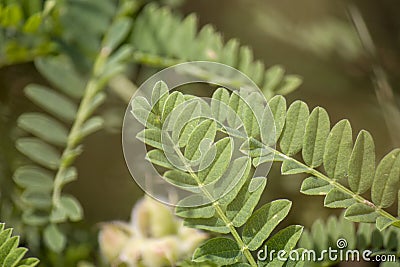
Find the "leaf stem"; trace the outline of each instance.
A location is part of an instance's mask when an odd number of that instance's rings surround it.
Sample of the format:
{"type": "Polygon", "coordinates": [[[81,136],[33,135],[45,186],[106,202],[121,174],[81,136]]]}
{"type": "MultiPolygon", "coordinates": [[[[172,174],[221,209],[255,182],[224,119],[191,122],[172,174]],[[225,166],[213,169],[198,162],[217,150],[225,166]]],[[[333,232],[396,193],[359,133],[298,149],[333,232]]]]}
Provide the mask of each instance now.
{"type": "Polygon", "coordinates": [[[78,148],[78,145],[82,138],[81,133],[82,127],[87,119],[92,114],[93,110],[90,109],[90,104],[92,103],[93,99],[102,87],[99,86],[98,71],[99,73],[99,62],[105,62],[105,57],[108,57],[108,54],[103,53],[99,53],[94,66],[98,66],[93,71],[93,73],[84,90],[85,92],[80,104],[75,118],[76,118],[69,133],[67,140],[67,144],[62,154],[60,162],[60,166],[56,174],[54,181],[54,186],[52,198],[54,206],[58,206],[63,183],[64,176],[69,166],[71,166],[74,159],[80,152],[78,148]]]}
{"type": "MultiPolygon", "coordinates": [[[[69,166],[71,166],[76,156],[80,155],[79,143],[83,137],[81,134],[84,124],[94,111],[92,106],[94,99],[105,86],[106,84],[104,80],[101,76],[104,70],[108,58],[112,52],[112,50],[104,44],[107,36],[107,31],[103,37],[101,48],[95,60],[92,68],[92,72],[84,90],[84,94],[81,101],[74,121],[67,139],[67,144],[62,154],[60,161],[60,166],[56,174],[54,181],[54,185],[52,197],[53,206],[55,207],[59,206],[60,198],[64,177],[65,174],[69,166]]],[[[114,18],[115,20],[118,16],[118,11],[114,18]]]]}
{"type": "Polygon", "coordinates": [[[204,187],[202,183],[199,178],[189,165],[186,164],[185,158],[182,153],[178,148],[174,146],[174,150],[185,165],[186,168],[198,185],[198,186],[209,200],[211,201],[213,206],[221,220],[225,223],[225,225],[229,228],[230,232],[239,246],[240,246],[241,250],[251,266],[256,267],[258,266],[256,262],[248,248],[243,241],[240,236],[233,224],[225,214],[222,208],[218,202],[214,198],[204,187]]]}
{"type": "Polygon", "coordinates": [[[249,250],[241,238],[236,229],[232,224],[231,222],[226,216],[217,201],[215,205],[213,202],[213,204],[220,218],[223,220],[227,227],[229,227],[231,233],[235,240],[241,248],[242,251],[251,266],[256,267],[257,267],[257,264],[249,250]]]}

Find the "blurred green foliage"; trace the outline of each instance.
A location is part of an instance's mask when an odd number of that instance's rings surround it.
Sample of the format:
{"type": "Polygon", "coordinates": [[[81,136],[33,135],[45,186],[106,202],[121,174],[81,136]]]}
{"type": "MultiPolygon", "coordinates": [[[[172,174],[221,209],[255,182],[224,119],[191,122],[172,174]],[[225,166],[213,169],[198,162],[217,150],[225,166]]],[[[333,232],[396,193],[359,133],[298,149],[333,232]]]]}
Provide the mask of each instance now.
{"type": "MultiPolygon", "coordinates": [[[[300,84],[298,75],[286,75],[282,67],[269,67],[275,63],[283,63],[292,72],[299,73],[307,78],[303,90],[291,94],[290,98],[308,99],[310,103],[327,106],[333,120],[347,116],[352,118],[354,128],[359,129],[365,125],[377,137],[376,144],[378,155],[384,155],[391,145],[387,134],[395,127],[384,130],[382,117],[370,80],[371,62],[358,39],[357,33],[344,15],[346,9],[331,2],[310,0],[300,3],[252,1],[187,1],[173,0],[151,1],[73,0],[0,0],[0,7],[0,144],[0,217],[14,227],[35,254],[42,258],[44,266],[76,266],[81,260],[96,261],[94,234],[90,229],[93,222],[119,217],[126,217],[133,203],[142,194],[130,179],[118,150],[119,142],[118,129],[126,102],[137,84],[159,69],[186,60],[213,60],[230,64],[242,70],[265,87],[268,75],[279,77],[270,86],[269,98],[278,93],[289,93],[300,84]],[[105,103],[94,115],[103,117],[107,129],[84,141],[86,153],[75,161],[82,179],[65,187],[66,196],[75,195],[66,202],[70,221],[81,218],[81,203],[85,211],[85,221],[81,223],[59,223],[59,231],[68,235],[68,240],[60,236],[53,226],[45,229],[47,223],[39,226],[21,220],[22,214],[32,212],[32,206],[39,206],[39,215],[48,208],[48,196],[27,191],[37,185],[12,174],[19,167],[25,168],[33,163],[17,153],[13,143],[19,138],[37,136],[41,141],[38,149],[43,149],[43,140],[52,144],[58,153],[62,154],[75,118],[59,125],[53,121],[60,119],[45,113],[23,96],[23,89],[27,84],[36,83],[49,88],[44,95],[37,98],[38,90],[30,86],[25,90],[32,99],[45,99],[56,94],[69,99],[77,110],[88,81],[94,81],[103,88],[111,78],[110,87],[100,90],[107,95],[105,103]],[[123,16],[133,19],[133,26],[122,42],[125,46],[115,45],[119,52],[106,60],[112,63],[100,76],[106,80],[101,80],[94,70],[105,35],[114,19],[123,16]],[[113,85],[122,81],[129,81],[122,98],[113,85]],[[194,11],[201,17],[199,23],[193,14],[185,17],[175,10],[179,8],[186,13],[194,11]],[[240,36],[241,41],[252,46],[256,52],[234,40],[228,41],[231,36],[240,36]],[[199,27],[210,21],[225,33],[219,33],[211,26],[199,27]],[[64,243],[68,246],[62,255],[50,251],[60,249],[64,243]],[[111,160],[103,151],[113,151],[117,156],[111,160]],[[121,14],[116,10],[123,5],[128,8],[121,14]],[[280,9],[289,14],[290,20],[278,11],[280,9]],[[173,8],[160,8],[152,2],[173,8]],[[20,113],[28,112],[17,120],[20,113]],[[297,23],[303,20],[309,23],[297,23]],[[229,51],[230,57],[224,57],[229,51]]],[[[377,56],[387,76],[385,85],[393,84],[390,106],[384,100],[382,108],[389,109],[388,123],[395,120],[398,101],[399,75],[397,30],[399,25],[396,1],[356,1],[367,21],[377,46],[377,56]]],[[[271,179],[264,201],[287,194],[298,200],[299,179],[271,179]]],[[[309,225],[321,214],[327,214],[315,200],[295,201],[292,221],[304,220],[309,225]],[[310,205],[316,209],[304,209],[310,205]]],[[[30,157],[43,162],[44,158],[38,153],[36,140],[30,152],[26,143],[20,141],[18,147],[30,157]]],[[[45,175],[40,171],[38,181],[49,194],[53,189],[54,174],[45,175]]],[[[61,117],[69,116],[66,112],[58,112],[61,117]]],[[[276,169],[270,174],[279,177],[276,169]]]]}

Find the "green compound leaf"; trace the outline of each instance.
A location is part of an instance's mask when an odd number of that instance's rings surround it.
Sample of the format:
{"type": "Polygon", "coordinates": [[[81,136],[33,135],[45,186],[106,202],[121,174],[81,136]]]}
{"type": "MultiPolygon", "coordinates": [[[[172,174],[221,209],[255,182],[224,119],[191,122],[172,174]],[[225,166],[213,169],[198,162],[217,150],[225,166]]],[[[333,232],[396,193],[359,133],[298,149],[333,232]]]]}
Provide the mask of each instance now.
{"type": "MultiPolygon", "coordinates": [[[[226,137],[226,129],[220,129],[213,120],[188,116],[203,110],[218,117],[222,117],[221,108],[226,102],[236,114],[227,114],[228,133],[239,133],[239,125],[238,118],[240,118],[247,133],[256,135],[254,115],[244,101],[258,102],[251,95],[235,93],[230,94],[227,90],[220,88],[214,94],[215,99],[221,99],[218,106],[216,101],[210,106],[197,100],[195,96],[182,95],[182,101],[193,101],[191,105],[186,105],[182,112],[173,118],[174,125],[179,131],[173,132],[172,140],[180,143],[175,149],[176,153],[184,152],[184,156],[189,160],[200,160],[200,171],[190,170],[191,174],[176,170],[167,160],[163,152],[160,131],[150,126],[137,137],[156,149],[149,152],[159,153],[151,158],[156,164],[170,169],[163,174],[166,180],[192,192],[200,193],[197,183],[205,184],[220,182],[216,192],[210,192],[211,196],[222,196],[218,201],[199,207],[187,207],[181,203],[175,212],[184,219],[184,225],[200,229],[225,234],[231,232],[237,241],[235,245],[242,244],[235,229],[243,226],[242,237],[243,246],[238,250],[244,252],[243,256],[249,259],[248,250],[253,251],[259,248],[277,226],[288,214],[291,204],[289,200],[279,200],[269,203],[252,214],[259,200],[266,183],[264,178],[250,178],[249,164],[259,158],[261,163],[269,153],[276,156],[272,160],[282,162],[281,174],[305,173],[311,176],[303,181],[301,192],[311,195],[326,195],[324,203],[329,208],[347,208],[346,219],[362,222],[369,221],[377,222],[378,229],[384,229],[398,221],[380,209],[375,200],[371,204],[360,195],[371,189],[375,159],[373,139],[367,131],[361,131],[353,147],[352,131],[348,120],[339,121],[330,131],[329,116],[324,109],[317,107],[310,114],[307,105],[300,101],[293,102],[286,113],[286,99],[278,96],[269,101],[276,123],[279,143],[278,149],[272,144],[263,144],[255,138],[249,139],[238,134],[233,136],[241,141],[241,145],[237,152],[249,156],[240,158],[232,154],[232,140],[226,137]],[[230,188],[221,177],[228,177],[236,181],[235,185],[226,192],[221,192],[219,186],[230,188]],[[203,158],[208,158],[215,153],[212,163],[204,169],[202,167],[210,163],[203,158]],[[208,152],[203,145],[209,146],[208,152]],[[201,142],[208,139],[206,144],[201,142]]],[[[164,107],[173,110],[180,95],[176,93],[165,97],[162,110],[153,111],[162,114],[171,114],[172,111],[165,111],[164,107]]],[[[398,183],[397,153],[387,168],[385,178],[393,176],[398,183]]],[[[322,222],[315,226],[312,238],[325,235],[322,222]]],[[[302,262],[276,261],[275,266],[291,266],[302,265],[302,262]]],[[[242,67],[249,71],[252,67],[246,66],[250,55],[246,50],[242,50],[244,60],[242,67]]],[[[353,231],[355,229],[347,226],[335,232],[336,237],[353,231]]],[[[320,247],[332,241],[327,238],[321,237],[320,247]]],[[[399,189],[399,184],[393,184],[394,199],[399,189]]],[[[161,129],[165,120],[162,115],[157,127],[161,129]]],[[[233,265],[237,262],[226,264],[233,265]]]]}
{"type": "Polygon", "coordinates": [[[253,251],[259,248],[262,244],[269,236],[275,228],[287,215],[291,207],[291,202],[288,200],[276,200],[265,205],[256,211],[250,218],[244,226],[243,233],[242,232],[243,240],[249,249],[249,250],[253,251]]]}
{"type": "MultiPolygon", "coordinates": [[[[89,4],[94,10],[85,5],[78,4],[77,8],[67,8],[57,16],[53,17],[52,13],[54,5],[45,6],[45,13],[41,8],[43,3],[35,0],[24,2],[23,15],[30,15],[21,21],[10,36],[12,42],[18,43],[19,39],[29,40],[39,33],[43,35],[51,28],[43,27],[44,18],[60,20],[61,24],[72,23],[75,30],[82,28],[79,24],[89,25],[96,30],[95,34],[78,30],[86,36],[84,45],[81,41],[74,49],[68,51],[68,55],[37,57],[52,52],[59,48],[68,48],[70,44],[77,36],[66,27],[62,27],[70,40],[59,47],[49,40],[36,40],[32,46],[22,47],[17,52],[26,59],[7,59],[5,63],[27,59],[34,60],[37,68],[47,81],[56,87],[59,91],[40,85],[28,85],[25,89],[25,94],[31,101],[44,110],[47,114],[37,113],[26,113],[18,118],[18,127],[35,136],[16,140],[16,148],[34,162],[55,172],[53,174],[39,167],[23,166],[15,172],[14,181],[23,188],[23,193],[13,196],[15,202],[23,205],[22,223],[28,227],[29,233],[38,233],[44,231],[45,242],[51,249],[55,248],[59,253],[64,246],[60,246],[58,242],[51,242],[50,236],[56,236],[55,226],[48,228],[49,222],[65,223],[69,221],[76,221],[82,219],[82,208],[76,199],[62,194],[63,186],[77,177],[76,169],[71,166],[76,157],[82,152],[81,140],[100,128],[103,122],[100,117],[93,117],[94,111],[106,100],[106,95],[102,91],[112,76],[124,69],[124,65],[133,53],[131,46],[119,44],[130,33],[132,5],[123,5],[119,11],[115,12],[113,4],[89,4]],[[81,8],[97,12],[86,12],[86,16],[75,16],[81,8]],[[99,6],[106,7],[108,15],[105,17],[97,11],[99,6]],[[90,54],[90,59],[81,57],[84,50],[90,54]],[[68,127],[60,122],[68,122],[68,127]],[[107,26],[111,20],[111,27],[107,26]],[[32,14],[26,14],[33,10],[32,14]],[[46,45],[40,43],[46,41],[46,45]],[[118,51],[113,50],[118,47],[118,51]]],[[[28,266],[36,265],[35,261],[25,261],[19,265],[28,266]]],[[[27,242],[34,242],[38,237],[33,238],[28,235],[27,242]]],[[[10,261],[5,265],[12,266],[11,256],[10,261]]],[[[48,39],[49,35],[40,38],[48,39]]]]}
{"type": "Polygon", "coordinates": [[[106,63],[104,68],[103,75],[104,76],[103,80],[108,80],[114,77],[119,74],[124,72],[125,68],[125,63],[129,61],[132,56],[133,52],[133,48],[129,45],[125,44],[122,44],[109,58],[109,59],[106,63]]]}
{"type": "MultiPolygon", "coordinates": [[[[169,9],[151,4],[146,6],[136,19],[131,39],[132,46],[135,47],[134,60],[138,63],[149,66],[164,67],[177,64],[182,61],[191,61],[202,60],[219,62],[236,68],[247,75],[261,88],[263,93],[268,99],[278,93],[283,94],[293,91],[301,83],[301,79],[295,75],[286,75],[284,70],[281,66],[276,66],[266,69],[263,63],[254,59],[253,51],[248,47],[241,46],[237,40],[231,39],[224,45],[222,35],[209,25],[205,25],[197,34],[198,23],[196,18],[193,14],[181,19],[174,15],[169,9]],[[157,21],[153,20],[157,17],[157,21]]],[[[215,75],[212,70],[198,72],[193,71],[194,76],[203,78],[215,75]]],[[[241,85],[241,81],[234,81],[232,83],[241,85]]]]}
{"type": "Polygon", "coordinates": [[[219,237],[208,240],[204,243],[194,251],[193,259],[195,262],[199,262],[210,261],[217,264],[222,265],[232,264],[238,261],[241,255],[240,247],[236,243],[236,242],[228,238],[219,237]]]}

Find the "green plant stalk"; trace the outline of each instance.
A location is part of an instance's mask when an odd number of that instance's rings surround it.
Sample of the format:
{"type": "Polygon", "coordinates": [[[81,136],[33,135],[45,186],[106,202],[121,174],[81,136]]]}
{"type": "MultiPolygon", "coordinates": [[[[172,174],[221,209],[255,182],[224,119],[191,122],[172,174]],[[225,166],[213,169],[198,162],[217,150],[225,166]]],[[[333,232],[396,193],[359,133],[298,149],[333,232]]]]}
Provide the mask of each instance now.
{"type": "Polygon", "coordinates": [[[236,230],[236,229],[232,224],[232,223],[226,216],[218,203],[219,202],[213,203],[213,204],[219,216],[229,228],[231,233],[235,240],[241,248],[242,251],[251,266],[256,267],[257,267],[257,264],[248,248],[247,247],[236,230]]]}
{"type": "Polygon", "coordinates": [[[82,138],[80,135],[83,125],[93,112],[93,111],[90,107],[94,97],[105,87],[106,83],[101,79],[101,75],[108,58],[112,52],[110,48],[104,45],[106,34],[103,37],[101,49],[95,60],[91,76],[85,87],[83,96],[76,115],[76,118],[72,126],[67,139],[67,144],[62,154],[60,162],[60,166],[55,176],[53,193],[52,197],[53,205],[57,207],[60,203],[60,198],[63,181],[63,177],[68,167],[72,165],[75,157],[80,153],[78,145],[82,138]]]}
{"type": "MultiPolygon", "coordinates": [[[[107,62],[107,60],[113,51],[111,48],[106,45],[106,41],[108,33],[107,31],[103,36],[100,50],[94,62],[93,66],[92,73],[85,87],[83,96],[76,115],[76,118],[72,126],[67,139],[67,144],[62,154],[60,162],[60,166],[56,174],[54,181],[54,187],[52,197],[53,206],[57,207],[60,203],[60,198],[63,181],[63,177],[69,166],[71,166],[75,158],[81,152],[78,146],[83,137],[81,135],[81,131],[84,124],[94,111],[91,105],[95,96],[104,88],[111,77],[105,79],[102,75],[107,62]]],[[[134,5],[126,5],[122,0],[119,10],[115,13],[114,20],[121,16],[135,11],[138,6],[134,5]]]]}
{"type": "Polygon", "coordinates": [[[69,133],[66,147],[63,152],[60,162],[60,166],[56,174],[54,182],[54,188],[52,198],[54,206],[58,206],[59,204],[63,180],[63,177],[68,167],[72,165],[73,159],[71,155],[78,155],[76,152],[78,145],[82,138],[80,134],[83,125],[94,110],[90,110],[90,104],[96,95],[105,86],[101,86],[99,76],[110,53],[107,48],[102,48],[102,49],[95,61],[92,75],[83,91],[85,92],[78,109],[75,120],[69,133]]]}
{"type": "MultiPolygon", "coordinates": [[[[246,246],[233,224],[225,214],[220,205],[212,196],[208,191],[209,190],[204,189],[204,184],[200,181],[198,177],[195,173],[186,163],[185,166],[189,171],[190,174],[196,182],[198,186],[209,200],[212,201],[212,204],[217,213],[220,218],[230,230],[230,232],[239,246],[240,246],[241,250],[248,261],[252,267],[256,267],[258,266],[247,246],[246,246]]],[[[185,158],[179,148],[174,147],[175,150],[182,162],[185,162],[185,158]]]]}

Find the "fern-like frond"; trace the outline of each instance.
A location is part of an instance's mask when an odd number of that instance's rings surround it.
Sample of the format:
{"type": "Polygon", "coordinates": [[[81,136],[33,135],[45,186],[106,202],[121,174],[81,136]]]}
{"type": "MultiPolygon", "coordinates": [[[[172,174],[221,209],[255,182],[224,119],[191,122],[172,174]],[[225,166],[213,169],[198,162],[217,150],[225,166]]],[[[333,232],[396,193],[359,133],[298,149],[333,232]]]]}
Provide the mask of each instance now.
{"type": "Polygon", "coordinates": [[[12,228],[5,229],[5,224],[0,222],[0,262],[1,266],[7,266],[33,267],[38,265],[39,260],[35,258],[23,258],[28,251],[29,250],[23,247],[19,247],[19,236],[12,236],[12,228]]]}
{"type": "MultiPolygon", "coordinates": [[[[269,106],[275,118],[277,149],[271,149],[268,144],[261,143],[254,134],[252,138],[252,145],[248,153],[253,159],[254,166],[258,166],[266,161],[270,161],[269,153],[275,153],[275,161],[282,161],[281,172],[284,175],[303,173],[310,175],[302,184],[301,193],[312,195],[326,195],[324,205],[331,208],[346,208],[345,217],[355,222],[376,222],[378,229],[382,230],[391,225],[400,226],[399,219],[383,210],[395,204],[400,186],[400,150],[396,149],[388,153],[375,167],[375,147],[372,137],[367,131],[363,130],[359,133],[353,147],[352,129],[348,120],[341,120],[331,128],[328,114],[323,108],[317,107],[310,112],[308,107],[303,101],[296,101],[288,108],[284,97],[276,96],[269,101],[269,106]],[[250,152],[265,149],[265,155],[260,154],[255,157],[250,152]],[[371,201],[363,197],[365,193],[371,189],[371,201]],[[303,161],[299,161],[296,156],[301,153],[303,161]]],[[[239,117],[245,120],[245,114],[238,112],[239,117]]],[[[244,141],[249,139],[243,135],[244,141]]]]}
{"type": "MultiPolygon", "coordinates": [[[[375,167],[375,147],[372,137],[367,131],[363,130],[359,133],[353,146],[352,130],[348,120],[341,120],[331,128],[327,112],[321,107],[314,108],[310,114],[308,107],[304,102],[296,101],[287,108],[285,99],[281,96],[276,96],[268,102],[280,130],[278,134],[279,151],[275,151],[278,160],[282,162],[281,173],[285,175],[290,174],[304,173],[312,175],[303,181],[301,192],[311,195],[326,195],[324,205],[333,208],[346,208],[345,217],[351,221],[360,222],[376,222],[378,229],[382,230],[391,225],[400,226],[397,218],[383,210],[393,205],[396,201],[400,187],[400,163],[399,148],[388,153],[375,167]],[[371,189],[371,202],[363,197],[365,193],[371,189]],[[294,156],[301,152],[303,162],[296,160],[294,156]]],[[[263,161],[262,156],[254,160],[257,165],[263,161]]]]}
{"type": "MultiPolygon", "coordinates": [[[[313,250],[317,253],[321,253],[321,251],[330,248],[337,249],[337,244],[341,239],[343,243],[341,244],[343,250],[356,250],[360,251],[360,255],[364,250],[371,250],[372,254],[368,256],[372,261],[375,255],[393,255],[397,259],[399,258],[400,248],[400,231],[396,228],[391,228],[380,231],[372,224],[361,223],[357,225],[347,220],[341,215],[339,219],[335,216],[330,216],[325,222],[320,219],[314,222],[310,229],[305,229],[301,238],[298,244],[299,247],[309,250],[313,250]]],[[[309,264],[313,266],[332,266],[337,264],[337,262],[325,255],[325,258],[309,264]]],[[[381,263],[380,266],[391,266],[390,263],[397,267],[398,262],[388,262],[386,263],[381,263]]]]}
{"type": "MultiPolygon", "coordinates": [[[[137,137],[152,148],[147,154],[147,159],[155,165],[160,166],[167,170],[160,173],[167,182],[195,194],[182,199],[177,203],[176,214],[183,218],[186,226],[223,234],[231,234],[233,238],[219,237],[208,240],[195,251],[192,261],[200,263],[210,261],[220,266],[266,266],[270,261],[256,262],[251,253],[261,247],[265,243],[273,249],[289,252],[296,244],[302,232],[302,226],[291,226],[272,236],[272,232],[287,215],[291,207],[291,201],[282,199],[268,203],[255,210],[266,185],[266,179],[262,177],[252,178],[251,157],[232,155],[233,137],[216,137],[225,132],[213,120],[205,118],[190,120],[190,114],[198,114],[199,110],[208,111],[214,111],[218,116],[222,116],[213,102],[209,105],[196,97],[184,95],[179,92],[169,93],[167,85],[163,82],[158,82],[154,87],[150,103],[144,97],[138,96],[132,101],[132,113],[138,121],[146,127],[137,137]],[[170,114],[175,123],[170,137],[161,134],[170,114]],[[166,140],[176,140],[177,144],[169,146],[173,151],[166,149],[162,142],[162,137],[166,140]],[[201,142],[209,139],[211,143],[209,150],[202,152],[201,142]],[[196,170],[189,164],[179,163],[188,160],[194,162],[199,161],[200,168],[196,170]],[[208,204],[193,207],[189,204],[202,199],[206,199],[208,204]],[[186,167],[180,170],[170,162],[171,157],[179,160],[178,164],[186,167]],[[183,105],[185,109],[178,115],[170,113],[183,105]],[[210,186],[218,183],[222,184],[216,187],[210,186]],[[243,226],[242,234],[238,231],[243,226]],[[179,125],[184,126],[181,132],[179,125]],[[247,264],[242,258],[246,258],[247,264]]],[[[229,93],[220,88],[214,94],[215,99],[224,99],[229,98],[229,93]]],[[[274,262],[283,265],[285,261],[281,262],[274,257],[274,262]]]]}
{"type": "MultiPolygon", "coordinates": [[[[383,230],[391,225],[399,227],[399,220],[383,209],[394,205],[400,186],[400,152],[397,148],[387,155],[375,166],[375,149],[373,140],[370,134],[364,130],[359,133],[354,145],[350,123],[346,120],[339,121],[331,128],[329,116],[323,108],[317,107],[310,113],[308,105],[301,101],[296,101],[287,108],[286,99],[279,95],[267,102],[275,121],[276,136],[263,140],[254,125],[255,114],[246,107],[240,95],[221,88],[214,93],[212,99],[228,105],[243,122],[246,133],[229,129],[237,124],[225,113],[228,126],[216,127],[212,119],[208,119],[211,113],[217,117],[221,116],[211,100],[210,106],[200,101],[197,105],[189,103],[198,99],[194,96],[185,96],[178,92],[169,93],[166,83],[160,82],[154,86],[151,104],[143,97],[136,97],[132,103],[132,112],[136,119],[147,128],[136,136],[148,145],[155,148],[147,152],[147,159],[154,164],[167,169],[162,175],[166,181],[178,187],[210,199],[211,204],[195,207],[187,207],[190,199],[182,199],[176,210],[177,215],[183,217],[186,225],[192,227],[224,234],[231,233],[236,242],[227,239],[213,240],[198,251],[195,258],[201,260],[211,257],[215,260],[231,264],[231,260],[241,257],[240,251],[253,251],[260,247],[280,221],[286,217],[291,203],[282,199],[267,204],[254,212],[256,205],[265,186],[264,178],[250,178],[253,168],[272,161],[282,162],[281,173],[285,175],[304,173],[311,176],[303,181],[301,192],[311,195],[326,195],[324,204],[328,208],[346,208],[345,218],[354,222],[375,223],[378,230],[383,230]],[[201,140],[213,140],[214,159],[207,168],[197,171],[188,166],[199,164],[192,160],[207,161],[207,154],[202,158],[201,140]],[[228,181],[238,183],[224,194],[215,188],[207,189],[208,184],[218,181],[223,177],[229,177],[228,181]],[[231,151],[231,137],[221,138],[220,134],[232,135],[241,140],[240,156],[233,157],[231,151]],[[172,113],[175,119],[170,139],[163,139],[163,124],[172,113]],[[218,252],[218,247],[229,247],[229,254],[226,259],[220,257],[222,252],[218,252]],[[166,147],[162,140],[175,140],[176,145],[168,144],[173,150],[165,151],[166,147]],[[185,109],[177,115],[170,111],[186,103],[185,109]],[[190,120],[190,114],[199,115],[199,110],[203,111],[203,119],[190,120]],[[182,163],[172,162],[169,153],[173,153],[182,163]],[[371,191],[371,200],[367,200],[364,196],[367,191],[371,191]],[[241,237],[235,228],[244,226],[241,237]],[[179,170],[176,164],[186,167],[179,170]],[[186,159],[192,162],[185,165],[186,159]]],[[[253,100],[251,95],[243,95],[244,99],[253,100]]],[[[251,257],[244,254],[251,264],[251,257]]],[[[230,188],[228,182],[222,188],[230,188]]]]}
{"type": "Polygon", "coordinates": [[[32,164],[21,166],[15,171],[14,178],[15,183],[24,189],[21,198],[25,206],[23,213],[23,221],[29,225],[44,227],[43,237],[47,246],[54,251],[60,252],[65,247],[66,238],[58,224],[65,222],[81,220],[83,215],[82,207],[75,197],[62,193],[63,186],[77,178],[77,169],[72,166],[75,159],[82,151],[81,143],[84,138],[102,127],[103,119],[94,115],[95,110],[105,101],[105,95],[102,91],[110,78],[124,70],[125,63],[131,51],[130,46],[120,46],[121,42],[129,34],[131,27],[131,19],[126,16],[129,12],[130,6],[122,5],[116,14],[113,21],[104,35],[90,76],[86,79],[80,76],[67,58],[62,56],[42,58],[35,62],[38,69],[58,90],[35,84],[28,85],[25,89],[26,96],[42,110],[38,112],[30,112],[21,115],[18,120],[18,126],[30,135],[17,139],[16,144],[17,149],[31,160],[32,164]]]}
{"type": "Polygon", "coordinates": [[[55,45],[51,39],[47,29],[45,28],[44,23],[48,15],[51,4],[47,4],[45,8],[42,8],[43,3],[39,0],[31,0],[27,1],[0,1],[0,67],[3,66],[32,60],[37,57],[48,54],[55,51],[55,45]]]}
{"type": "Polygon", "coordinates": [[[254,60],[254,56],[252,51],[249,47],[240,45],[238,41],[234,39],[230,40],[225,44],[221,34],[214,29],[212,25],[206,25],[198,32],[199,27],[196,16],[192,14],[183,19],[175,15],[166,7],[160,8],[153,4],[148,4],[139,15],[136,20],[134,29],[132,33],[131,42],[135,48],[134,55],[134,60],[139,63],[157,67],[164,67],[187,61],[213,61],[225,64],[236,68],[250,77],[262,90],[268,99],[277,94],[287,94],[294,90],[301,84],[302,80],[298,75],[285,75],[284,69],[280,66],[276,66],[266,69],[263,63],[258,60],[254,60]]]}

